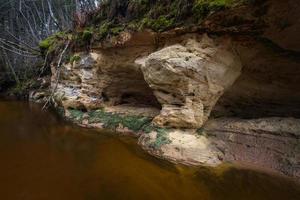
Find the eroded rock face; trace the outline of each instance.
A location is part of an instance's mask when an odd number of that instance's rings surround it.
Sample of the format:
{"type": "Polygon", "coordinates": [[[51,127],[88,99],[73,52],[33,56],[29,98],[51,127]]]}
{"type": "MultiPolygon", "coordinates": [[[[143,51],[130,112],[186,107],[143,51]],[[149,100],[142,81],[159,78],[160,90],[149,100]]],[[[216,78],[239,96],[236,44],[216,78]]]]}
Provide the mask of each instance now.
{"type": "Polygon", "coordinates": [[[216,148],[209,138],[197,134],[196,131],[191,129],[187,130],[174,129],[167,132],[163,136],[159,133],[154,131],[148,134],[143,134],[139,139],[139,143],[146,151],[155,156],[169,160],[175,163],[182,163],[188,165],[197,165],[216,166],[222,163],[222,152],[216,148]],[[165,137],[165,141],[161,142],[162,137],[165,137]]]}
{"type": "Polygon", "coordinates": [[[55,94],[56,100],[60,105],[66,109],[68,108],[85,109],[91,109],[99,107],[101,102],[101,95],[100,91],[99,82],[96,65],[99,58],[99,54],[93,53],[85,54],[79,53],[80,61],[71,63],[64,64],[59,71],[56,68],[56,66],[52,66],[52,83],[51,87],[56,89],[55,94]],[[60,76],[60,80],[57,83],[57,77],[60,76]]]}
{"type": "Polygon", "coordinates": [[[275,117],[273,118],[267,118],[244,120],[236,118],[223,118],[211,120],[207,123],[203,129],[210,141],[216,145],[213,145],[223,152],[222,160],[231,162],[244,163],[265,168],[272,169],[286,175],[300,179],[300,120],[293,118],[281,118],[275,117]]]}
{"type": "Polygon", "coordinates": [[[248,120],[236,118],[221,118],[208,120],[202,129],[197,130],[171,129],[165,132],[158,131],[154,131],[149,134],[142,135],[139,140],[139,144],[147,151],[151,154],[160,158],[166,159],[176,163],[182,163],[190,165],[203,165],[216,166],[224,162],[235,163],[258,167],[264,169],[269,169],[291,177],[300,178],[300,120],[293,118],[281,118],[275,117],[273,118],[249,119],[248,120]]]}
{"type": "Polygon", "coordinates": [[[60,78],[57,83],[57,72],[54,64],[52,68],[52,88],[58,87],[55,94],[57,103],[68,111],[65,115],[80,125],[97,128],[114,127],[117,132],[129,131],[141,134],[139,142],[144,149],[153,155],[173,161],[190,165],[206,165],[215,166],[225,161],[251,164],[276,170],[284,174],[299,178],[299,126],[299,120],[285,117],[297,117],[300,109],[299,104],[299,59],[285,52],[277,51],[253,38],[245,37],[232,38],[222,37],[211,38],[198,34],[189,34],[181,37],[176,37],[169,41],[157,46],[152,42],[153,36],[148,40],[140,35],[138,41],[119,47],[102,46],[90,53],[75,53],[81,58],[77,62],[64,64],[59,72],[60,78]],[[246,119],[231,119],[232,115],[246,119]],[[278,116],[282,118],[266,118],[272,116],[278,116]],[[98,119],[93,111],[98,111],[98,119]],[[137,128],[134,120],[139,121],[137,128]],[[148,131],[149,126],[154,130],[148,131]],[[262,119],[248,119],[254,117],[262,119]],[[250,108],[245,107],[250,104],[250,108]]]}
{"type": "MultiPolygon", "coordinates": [[[[65,108],[73,108],[83,110],[89,110],[109,106],[116,106],[126,104],[149,106],[162,109],[159,115],[155,117],[154,122],[159,126],[179,128],[200,128],[208,118],[212,109],[219,98],[223,94],[226,89],[230,87],[240,74],[242,67],[238,57],[235,53],[229,40],[226,39],[216,42],[204,35],[201,39],[189,39],[180,44],[173,45],[152,53],[150,47],[142,49],[132,48],[125,49],[129,51],[115,50],[104,50],[87,54],[81,53],[77,54],[79,61],[63,65],[59,72],[61,80],[57,83],[55,80],[56,76],[52,76],[52,88],[57,87],[56,94],[57,101],[65,108]],[[144,53],[146,56],[141,57],[144,53]]],[[[57,74],[55,67],[52,67],[53,74],[57,74]]]]}
{"type": "Polygon", "coordinates": [[[264,36],[268,38],[281,47],[281,48],[298,52],[300,52],[300,40],[299,36],[300,32],[300,2],[295,0],[289,0],[285,1],[277,0],[266,2],[266,6],[268,6],[268,11],[264,18],[265,22],[269,25],[264,34],[264,36]]]}
{"type": "Polygon", "coordinates": [[[146,58],[142,68],[145,79],[149,85],[154,91],[155,96],[162,105],[162,110],[159,116],[155,117],[154,121],[157,125],[161,126],[181,128],[200,128],[208,118],[212,109],[219,98],[223,94],[226,89],[230,87],[239,76],[241,71],[242,66],[238,57],[233,50],[228,40],[218,44],[204,36],[200,42],[191,39],[187,41],[185,45],[175,45],[164,48],[161,50],[153,53],[146,58]]]}
{"type": "Polygon", "coordinates": [[[56,65],[52,65],[52,88],[57,88],[55,94],[56,100],[58,104],[66,109],[69,108],[84,110],[92,110],[109,106],[115,106],[129,104],[139,106],[147,106],[159,109],[160,105],[157,101],[148,85],[145,81],[142,73],[138,65],[134,63],[138,53],[138,55],[142,55],[152,51],[152,45],[146,46],[143,48],[130,47],[126,51],[114,49],[110,49],[101,51],[86,53],[78,53],[74,54],[81,59],[72,63],[67,63],[61,66],[59,73],[59,80],[57,83],[58,72],[57,74],[56,65]]]}

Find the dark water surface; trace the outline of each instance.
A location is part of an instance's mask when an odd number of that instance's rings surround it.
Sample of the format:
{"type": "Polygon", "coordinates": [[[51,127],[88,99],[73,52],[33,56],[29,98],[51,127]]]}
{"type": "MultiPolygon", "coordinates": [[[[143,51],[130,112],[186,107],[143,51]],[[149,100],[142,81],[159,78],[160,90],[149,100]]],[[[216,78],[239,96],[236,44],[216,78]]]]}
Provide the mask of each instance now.
{"type": "Polygon", "coordinates": [[[132,138],[117,136],[113,134],[83,129],[69,124],[60,120],[51,112],[41,112],[39,106],[20,102],[0,101],[0,200],[75,200],[128,199],[153,199],[157,200],[170,199],[225,200],[300,200],[300,189],[298,185],[284,178],[244,169],[228,167],[222,167],[217,169],[201,168],[191,168],[176,166],[149,156],[136,145],[136,140],[132,138]]]}

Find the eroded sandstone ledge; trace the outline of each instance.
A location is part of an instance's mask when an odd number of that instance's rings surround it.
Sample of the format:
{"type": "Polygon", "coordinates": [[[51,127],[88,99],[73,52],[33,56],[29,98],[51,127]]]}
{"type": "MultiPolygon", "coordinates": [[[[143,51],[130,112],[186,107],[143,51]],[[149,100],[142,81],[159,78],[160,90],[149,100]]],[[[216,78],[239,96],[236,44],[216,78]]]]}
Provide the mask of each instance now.
{"type": "MultiPolygon", "coordinates": [[[[57,105],[65,110],[64,115],[69,119],[84,127],[113,129],[119,132],[131,133],[139,137],[139,144],[152,155],[172,161],[192,165],[205,165],[216,166],[224,162],[233,162],[251,164],[272,169],[287,175],[299,178],[299,144],[300,120],[293,118],[260,118],[280,114],[280,110],[275,109],[267,104],[264,112],[252,110],[253,116],[258,115],[260,119],[244,119],[240,113],[243,106],[237,103],[245,97],[249,102],[253,98],[258,98],[260,102],[278,101],[279,105],[283,107],[288,106],[278,97],[283,97],[285,92],[282,88],[273,89],[274,85],[263,93],[254,93],[266,83],[263,77],[267,78],[281,76],[280,84],[291,84],[284,78],[289,78],[288,72],[282,69],[272,75],[268,73],[261,73],[256,77],[258,70],[267,70],[271,61],[262,59],[271,56],[278,64],[291,68],[298,66],[296,61],[285,57],[279,58],[272,50],[257,42],[249,40],[250,46],[243,46],[238,42],[228,37],[211,38],[206,35],[188,34],[174,39],[174,44],[170,40],[167,46],[155,48],[154,44],[148,43],[144,45],[126,45],[122,48],[96,49],[89,53],[77,53],[80,59],[71,63],[64,64],[61,69],[61,77],[55,95],[57,105]],[[260,62],[258,69],[249,64],[260,62]],[[244,88],[245,82],[248,88],[244,91],[237,88],[244,88]],[[273,93],[273,98],[268,96],[269,92],[273,93]],[[256,52],[262,52],[261,58],[256,52]],[[251,84],[247,83],[252,78],[251,84]]],[[[56,81],[56,69],[53,65],[53,88],[56,81]]],[[[297,116],[298,112],[296,108],[290,116],[297,116]]],[[[131,40],[136,41],[132,35],[129,44],[131,40]]],[[[257,103],[251,103],[254,108],[257,103]]]]}
{"type": "Polygon", "coordinates": [[[210,16],[202,28],[176,29],[160,34],[149,31],[135,32],[123,32],[117,37],[93,45],[90,52],[73,52],[79,59],[70,63],[66,63],[58,70],[54,61],[52,67],[52,88],[58,87],[54,95],[57,106],[63,109],[64,116],[82,126],[96,128],[107,128],[122,132],[133,133],[139,137],[139,144],[147,151],[153,155],[176,162],[192,165],[206,165],[215,166],[223,162],[233,162],[250,164],[275,170],[292,177],[300,178],[300,129],[299,125],[300,109],[300,51],[299,40],[295,33],[299,24],[295,19],[300,4],[290,0],[295,7],[276,1],[268,1],[269,7],[265,15],[257,17],[254,9],[248,13],[246,7],[241,7],[234,12],[230,10],[210,16]],[[264,30],[256,30],[256,22],[263,19],[266,24],[264,30]],[[278,21],[274,21],[272,16],[290,24],[286,27],[278,27],[278,21]],[[239,24],[231,27],[229,21],[242,20],[239,24]],[[226,16],[228,21],[222,20],[226,16]],[[58,73],[60,78],[57,83],[58,73]]]}

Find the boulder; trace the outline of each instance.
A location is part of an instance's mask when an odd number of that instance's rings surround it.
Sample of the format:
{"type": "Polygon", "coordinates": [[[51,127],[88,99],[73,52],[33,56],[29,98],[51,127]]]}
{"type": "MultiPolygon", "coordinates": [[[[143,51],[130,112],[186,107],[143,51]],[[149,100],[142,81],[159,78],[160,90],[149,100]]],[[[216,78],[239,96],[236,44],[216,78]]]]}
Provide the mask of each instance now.
{"type": "MultiPolygon", "coordinates": [[[[161,113],[153,120],[157,125],[176,128],[198,128],[202,126],[208,118],[212,109],[225,90],[230,87],[239,76],[241,72],[242,66],[239,58],[236,54],[229,41],[225,40],[217,43],[205,35],[200,42],[190,38],[185,45],[177,44],[162,49],[149,55],[141,66],[146,81],[154,92],[154,94],[162,106],[161,113]]],[[[136,62],[141,63],[142,58],[136,62]]]]}

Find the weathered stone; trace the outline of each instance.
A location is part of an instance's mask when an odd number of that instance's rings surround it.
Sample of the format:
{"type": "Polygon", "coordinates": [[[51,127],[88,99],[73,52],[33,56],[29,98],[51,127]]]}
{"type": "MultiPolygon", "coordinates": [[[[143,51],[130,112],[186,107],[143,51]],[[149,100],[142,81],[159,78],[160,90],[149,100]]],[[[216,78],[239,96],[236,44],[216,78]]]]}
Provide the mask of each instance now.
{"type": "Polygon", "coordinates": [[[96,65],[96,61],[99,55],[94,53],[87,54],[79,53],[75,55],[81,58],[79,61],[74,61],[73,63],[69,63],[62,65],[60,71],[56,71],[56,65],[52,66],[52,72],[54,75],[52,78],[52,89],[56,88],[55,93],[55,97],[57,101],[61,105],[65,108],[80,108],[91,109],[99,107],[99,100],[101,96],[98,92],[99,89],[98,84],[98,78],[96,65]],[[60,80],[57,82],[58,73],[60,73],[60,80]]]}
{"type": "Polygon", "coordinates": [[[158,147],[153,145],[159,140],[158,135],[159,135],[155,130],[148,134],[143,134],[139,139],[139,143],[146,151],[155,156],[169,160],[175,163],[181,163],[189,165],[197,165],[216,166],[222,163],[221,162],[222,152],[220,151],[212,145],[210,140],[204,136],[197,135],[196,130],[187,130],[173,129],[168,131],[164,137],[166,137],[167,142],[158,147]]]}
{"type": "MultiPolygon", "coordinates": [[[[191,39],[184,45],[174,45],[153,53],[145,60],[145,64],[141,64],[145,79],[149,85],[154,91],[155,96],[162,105],[162,112],[153,120],[157,125],[180,128],[200,128],[208,118],[212,109],[219,98],[224,92],[228,88],[232,85],[235,80],[239,77],[242,66],[240,62],[239,57],[235,54],[229,41],[223,41],[217,44],[205,35],[200,42],[191,39]]],[[[139,59],[137,63],[142,63],[139,59]]]]}
{"type": "Polygon", "coordinates": [[[242,163],[250,165],[254,165],[258,167],[271,169],[292,177],[300,178],[300,120],[293,118],[278,118],[249,119],[248,120],[235,118],[224,118],[209,120],[204,127],[204,131],[207,135],[213,146],[223,152],[223,157],[224,161],[236,163],[242,163]]]}
{"type": "Polygon", "coordinates": [[[204,127],[196,132],[196,130],[190,130],[170,129],[165,132],[163,136],[155,130],[150,133],[146,133],[141,136],[138,143],[149,153],[160,158],[166,159],[176,163],[181,163],[189,165],[201,165],[216,166],[224,162],[229,162],[259,167],[273,170],[286,175],[300,179],[300,120],[292,118],[270,118],[252,119],[248,120],[235,118],[221,118],[208,120],[204,127]],[[158,146],[153,144],[159,143],[158,146]],[[164,137],[162,142],[161,137],[164,137]]]}
{"type": "MultiPolygon", "coordinates": [[[[83,113],[92,112],[100,108],[113,115],[146,117],[150,119],[154,118],[155,130],[147,135],[145,127],[139,126],[141,136],[139,142],[145,150],[153,155],[176,162],[195,165],[201,164],[215,166],[224,161],[252,164],[262,167],[270,168],[291,176],[299,177],[299,148],[298,121],[294,119],[277,118],[244,120],[214,119],[217,115],[228,117],[234,115],[251,118],[254,113],[257,117],[280,116],[296,116],[299,103],[299,60],[293,56],[279,53],[261,42],[245,37],[243,42],[222,37],[212,39],[195,33],[171,39],[158,48],[151,42],[153,37],[148,41],[140,35],[138,42],[134,43],[134,37],[129,38],[131,46],[125,42],[122,47],[114,48],[98,49],[91,53],[78,53],[80,60],[76,62],[61,65],[60,78],[56,83],[56,70],[53,64],[52,88],[58,87],[54,96],[58,104],[67,109],[74,108],[83,113]],[[250,104],[250,108],[246,109],[245,104],[240,103],[250,104]],[[258,104],[264,109],[255,109],[258,104]],[[197,134],[196,129],[204,125],[197,134]],[[244,71],[240,77],[242,65],[244,71]]],[[[106,128],[105,124],[98,119],[95,123],[84,117],[74,121],[83,127],[106,128]]],[[[114,125],[115,129],[120,132],[129,131],[129,127],[114,125]]],[[[149,119],[146,124],[151,124],[149,119]]],[[[137,132],[135,128],[132,132],[137,132]]]]}

